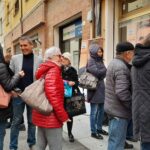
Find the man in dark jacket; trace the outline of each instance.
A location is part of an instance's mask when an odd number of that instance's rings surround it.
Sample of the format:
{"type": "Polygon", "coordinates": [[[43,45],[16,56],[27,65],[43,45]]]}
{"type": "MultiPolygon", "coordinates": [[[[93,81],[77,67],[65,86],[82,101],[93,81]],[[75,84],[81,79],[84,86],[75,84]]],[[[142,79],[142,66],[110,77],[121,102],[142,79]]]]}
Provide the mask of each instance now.
{"type": "Polygon", "coordinates": [[[150,111],[150,34],[148,34],[143,42],[143,44],[137,44],[135,48],[135,55],[133,60],[132,75],[132,79],[133,95],[132,99],[133,99],[132,105],[133,121],[133,127],[135,138],[140,139],[141,141],[141,150],[150,150],[150,115],[149,117],[150,111]]]}
{"type": "Polygon", "coordinates": [[[134,47],[131,43],[127,42],[122,42],[117,45],[116,48],[117,57],[111,61],[107,69],[106,79],[105,100],[105,104],[104,108],[110,119],[109,124],[109,135],[108,146],[108,150],[124,150],[124,147],[126,136],[127,127],[129,119],[131,119],[131,84],[130,71],[129,64],[133,56],[134,52],[134,47]]]}

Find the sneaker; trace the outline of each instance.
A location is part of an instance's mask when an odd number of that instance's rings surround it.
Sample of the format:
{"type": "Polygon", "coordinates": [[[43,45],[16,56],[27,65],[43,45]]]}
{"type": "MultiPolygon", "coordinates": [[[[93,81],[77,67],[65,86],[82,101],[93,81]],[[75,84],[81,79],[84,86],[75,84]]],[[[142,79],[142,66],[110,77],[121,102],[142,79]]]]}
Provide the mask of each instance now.
{"type": "Polygon", "coordinates": [[[102,129],[103,130],[97,130],[98,133],[104,135],[108,135],[108,132],[102,129]]]}
{"type": "Polygon", "coordinates": [[[91,133],[91,137],[98,139],[103,139],[103,136],[97,133],[91,133]]]}
{"type": "Polygon", "coordinates": [[[134,145],[133,147],[133,144],[130,144],[126,142],[125,141],[124,149],[133,149],[134,145]]]}
{"type": "Polygon", "coordinates": [[[26,131],[26,129],[25,124],[20,124],[19,129],[21,131],[26,131]]]}
{"type": "Polygon", "coordinates": [[[69,140],[70,142],[74,142],[74,137],[71,133],[69,136],[69,140]]]}

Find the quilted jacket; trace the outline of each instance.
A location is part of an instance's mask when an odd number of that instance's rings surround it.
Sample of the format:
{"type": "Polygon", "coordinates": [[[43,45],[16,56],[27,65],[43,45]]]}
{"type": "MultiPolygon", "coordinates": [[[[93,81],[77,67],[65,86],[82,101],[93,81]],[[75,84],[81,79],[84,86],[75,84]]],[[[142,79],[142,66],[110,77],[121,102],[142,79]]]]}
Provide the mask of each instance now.
{"type": "Polygon", "coordinates": [[[131,81],[130,70],[127,63],[126,63],[120,58],[114,58],[110,63],[107,69],[106,80],[105,98],[105,102],[104,107],[105,111],[109,116],[122,118],[125,119],[131,119],[131,104],[132,100],[131,89],[131,81]]]}
{"type": "Polygon", "coordinates": [[[61,75],[61,68],[54,63],[50,61],[47,61],[40,65],[40,66],[37,71],[36,76],[37,79],[41,78],[44,74],[45,76],[45,93],[49,101],[53,108],[53,112],[48,116],[43,115],[38,112],[35,110],[33,110],[33,117],[32,115],[33,122],[36,126],[46,128],[58,128],[62,127],[64,120],[65,122],[68,118],[68,116],[64,108],[64,88],[63,81],[61,75]]]}
{"type": "Polygon", "coordinates": [[[136,138],[140,138],[142,142],[150,142],[150,46],[148,47],[138,44],[135,49],[135,55],[133,60],[132,75],[132,85],[133,89],[132,106],[133,122],[134,126],[134,134],[136,138]]]}
{"type": "MultiPolygon", "coordinates": [[[[6,90],[4,91],[8,91],[8,92],[14,89],[17,84],[20,78],[19,74],[17,74],[13,76],[12,77],[12,73],[11,71],[8,67],[8,66],[4,61],[2,49],[0,46],[0,85],[6,90]]],[[[0,108],[0,122],[2,121],[6,121],[9,116],[10,118],[11,114],[11,102],[8,107],[9,108],[0,108]]],[[[1,98],[0,100],[2,100],[1,98]]]]}

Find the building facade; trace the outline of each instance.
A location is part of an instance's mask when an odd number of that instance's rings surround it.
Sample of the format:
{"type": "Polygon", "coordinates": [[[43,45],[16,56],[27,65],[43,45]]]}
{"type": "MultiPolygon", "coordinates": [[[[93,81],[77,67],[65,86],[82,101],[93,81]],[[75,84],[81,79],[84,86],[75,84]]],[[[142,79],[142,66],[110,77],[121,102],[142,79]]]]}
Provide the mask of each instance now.
{"type": "Polygon", "coordinates": [[[0,42],[3,48],[4,44],[4,36],[3,33],[4,35],[3,28],[4,14],[4,13],[3,9],[4,11],[4,2],[1,0],[0,1],[0,42]]]}
{"type": "Polygon", "coordinates": [[[41,56],[45,49],[53,45],[61,47],[62,52],[69,51],[72,55],[72,65],[76,67],[77,69],[85,65],[88,58],[88,46],[93,40],[99,42],[104,49],[104,58],[106,65],[115,57],[115,47],[118,42],[127,40],[135,44],[141,40],[146,34],[150,32],[150,0],[73,0],[9,0],[5,0],[5,29],[4,27],[5,35],[5,45],[6,49],[11,49],[14,54],[21,52],[19,48],[18,40],[21,35],[26,35],[30,36],[33,40],[35,45],[35,52],[41,56]]]}

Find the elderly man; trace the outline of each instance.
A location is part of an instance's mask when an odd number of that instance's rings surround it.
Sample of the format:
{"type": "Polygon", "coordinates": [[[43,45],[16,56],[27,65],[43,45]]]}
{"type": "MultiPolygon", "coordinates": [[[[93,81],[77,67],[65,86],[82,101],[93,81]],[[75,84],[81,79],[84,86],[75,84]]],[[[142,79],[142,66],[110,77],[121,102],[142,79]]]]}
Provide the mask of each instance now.
{"type": "Polygon", "coordinates": [[[107,69],[106,80],[105,100],[105,104],[104,106],[105,110],[109,117],[109,135],[108,146],[108,150],[124,150],[124,146],[126,137],[128,122],[131,118],[131,88],[130,67],[131,67],[129,64],[132,59],[134,52],[134,47],[131,43],[127,42],[123,42],[118,44],[117,43],[116,50],[117,57],[111,61],[107,69]]]}
{"type": "MultiPolygon", "coordinates": [[[[25,72],[25,76],[21,79],[17,86],[18,90],[19,88],[21,92],[22,91],[35,80],[34,79],[35,72],[42,60],[41,58],[33,54],[33,45],[32,40],[28,37],[24,37],[26,36],[22,37],[21,37],[19,41],[21,50],[22,50],[22,54],[14,55],[11,60],[10,63],[10,67],[14,73],[16,73],[21,70],[22,70],[25,72]]],[[[18,143],[19,129],[19,125],[21,124],[25,106],[26,106],[27,111],[28,127],[28,133],[27,140],[29,147],[30,150],[33,150],[33,148],[36,142],[35,135],[35,127],[32,122],[32,109],[22,101],[20,97],[15,97],[13,100],[13,118],[11,127],[10,138],[10,147],[9,145],[10,150],[17,150],[18,148],[18,143]]]]}

